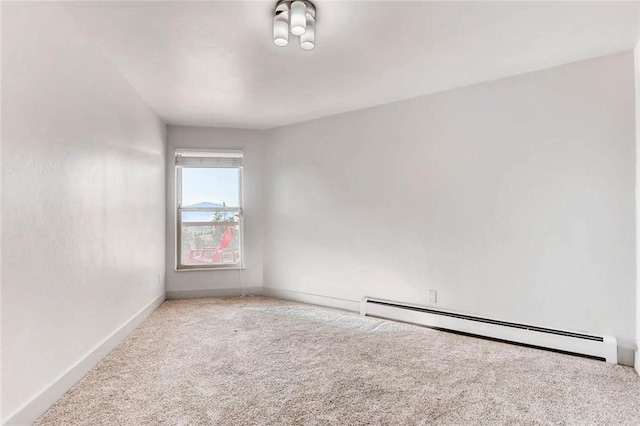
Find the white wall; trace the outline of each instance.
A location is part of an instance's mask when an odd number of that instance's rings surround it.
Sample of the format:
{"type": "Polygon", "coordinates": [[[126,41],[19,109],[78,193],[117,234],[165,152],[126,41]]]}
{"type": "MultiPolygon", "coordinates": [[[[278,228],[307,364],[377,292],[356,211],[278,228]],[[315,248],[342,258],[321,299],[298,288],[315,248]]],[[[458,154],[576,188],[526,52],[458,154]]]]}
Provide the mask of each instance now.
{"type": "Polygon", "coordinates": [[[638,43],[634,49],[635,67],[635,109],[636,117],[635,121],[636,127],[636,342],[635,365],[636,370],[640,375],[640,272],[640,197],[639,193],[640,189],[640,43],[638,43]]]}
{"type": "Polygon", "coordinates": [[[263,226],[262,221],[263,211],[262,180],[264,148],[262,132],[254,130],[168,126],[167,133],[167,212],[166,231],[167,235],[166,248],[166,281],[168,297],[203,297],[241,294],[241,286],[245,287],[247,293],[259,293],[262,286],[263,265],[262,261],[263,241],[263,226]],[[176,250],[175,175],[174,156],[176,148],[199,148],[242,149],[244,153],[243,183],[244,241],[244,269],[216,270],[203,270],[176,271],[176,250]]]}
{"type": "Polygon", "coordinates": [[[269,130],[265,164],[265,283],[266,287],[358,301],[364,295],[428,305],[428,288],[437,290],[439,307],[507,320],[618,336],[622,362],[630,363],[635,342],[635,186],[633,53],[626,52],[378,107],[269,130]]]}
{"type": "MultiPolygon", "coordinates": [[[[58,4],[2,3],[2,391],[3,422],[51,389],[63,392],[58,380],[84,360],[148,304],[164,297],[165,150],[164,143],[164,125],[102,54],[74,29],[74,24],[58,4]]],[[[13,418],[13,422],[24,424],[35,409],[30,409],[13,418]]]]}

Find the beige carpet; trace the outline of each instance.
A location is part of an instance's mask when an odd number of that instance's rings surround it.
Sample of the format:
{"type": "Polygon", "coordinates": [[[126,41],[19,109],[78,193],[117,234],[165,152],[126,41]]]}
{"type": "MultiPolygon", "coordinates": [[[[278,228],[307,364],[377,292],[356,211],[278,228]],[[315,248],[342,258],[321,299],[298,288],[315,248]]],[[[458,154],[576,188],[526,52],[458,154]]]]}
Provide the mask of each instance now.
{"type": "Polygon", "coordinates": [[[640,424],[640,379],[633,369],[597,361],[468,337],[323,308],[262,297],[167,301],[121,344],[37,421],[40,425],[208,425],[388,424],[427,424],[640,424]]]}

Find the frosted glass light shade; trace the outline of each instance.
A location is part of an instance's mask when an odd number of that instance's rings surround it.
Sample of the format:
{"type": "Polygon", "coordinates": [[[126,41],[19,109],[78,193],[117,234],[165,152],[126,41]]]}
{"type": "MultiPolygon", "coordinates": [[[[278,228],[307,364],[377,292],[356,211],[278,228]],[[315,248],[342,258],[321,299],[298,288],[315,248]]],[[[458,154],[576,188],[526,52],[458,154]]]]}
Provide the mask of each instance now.
{"type": "Polygon", "coordinates": [[[302,1],[293,1],[291,4],[291,33],[295,35],[299,36],[305,33],[306,29],[306,4],[302,1]]]}
{"type": "Polygon", "coordinates": [[[273,29],[273,35],[274,45],[282,47],[288,45],[289,37],[289,31],[288,12],[282,12],[274,16],[273,29]]]}
{"type": "Polygon", "coordinates": [[[306,19],[306,29],[305,33],[300,36],[300,47],[304,50],[312,50],[315,46],[315,19],[309,14],[307,14],[306,19]]]}

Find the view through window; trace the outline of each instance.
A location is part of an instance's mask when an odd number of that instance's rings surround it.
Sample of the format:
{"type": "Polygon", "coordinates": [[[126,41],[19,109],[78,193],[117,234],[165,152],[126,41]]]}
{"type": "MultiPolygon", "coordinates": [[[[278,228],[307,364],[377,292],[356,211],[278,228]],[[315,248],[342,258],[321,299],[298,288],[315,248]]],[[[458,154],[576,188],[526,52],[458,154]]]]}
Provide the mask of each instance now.
{"type": "Polygon", "coordinates": [[[242,152],[209,152],[184,150],[176,152],[177,206],[178,229],[177,248],[177,269],[237,267],[242,266],[242,210],[241,199],[242,171],[242,152]]]}

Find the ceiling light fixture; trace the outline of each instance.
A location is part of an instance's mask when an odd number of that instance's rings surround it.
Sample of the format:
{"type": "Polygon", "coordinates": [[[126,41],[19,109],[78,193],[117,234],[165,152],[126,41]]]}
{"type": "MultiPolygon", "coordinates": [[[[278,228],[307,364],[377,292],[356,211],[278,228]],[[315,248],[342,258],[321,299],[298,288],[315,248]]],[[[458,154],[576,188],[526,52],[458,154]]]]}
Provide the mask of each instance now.
{"type": "Polygon", "coordinates": [[[299,36],[300,42],[300,47],[305,50],[312,50],[315,46],[315,26],[316,10],[314,4],[307,0],[280,0],[276,5],[273,21],[273,41],[276,46],[283,47],[288,45],[290,33],[299,36]]]}

